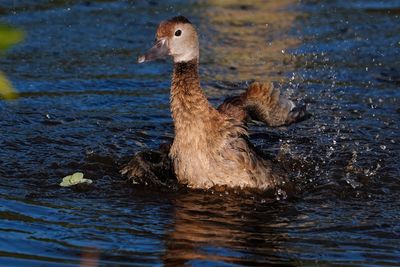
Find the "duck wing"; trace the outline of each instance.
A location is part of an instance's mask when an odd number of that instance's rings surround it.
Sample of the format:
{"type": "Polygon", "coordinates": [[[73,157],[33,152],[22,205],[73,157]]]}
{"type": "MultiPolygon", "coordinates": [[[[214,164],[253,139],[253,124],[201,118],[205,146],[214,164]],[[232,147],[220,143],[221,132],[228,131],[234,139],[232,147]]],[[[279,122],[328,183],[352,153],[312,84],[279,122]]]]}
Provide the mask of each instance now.
{"type": "Polygon", "coordinates": [[[238,96],[229,97],[218,107],[218,111],[229,116],[241,121],[243,121],[251,119],[261,121],[272,127],[288,125],[307,119],[310,115],[306,110],[306,106],[296,106],[293,101],[286,98],[280,94],[280,90],[273,87],[272,83],[265,83],[253,82],[245,92],[238,96]]]}
{"type": "Polygon", "coordinates": [[[161,144],[159,150],[146,150],[136,153],[133,157],[120,171],[122,175],[127,177],[133,184],[141,184],[150,186],[161,187],[167,187],[173,189],[178,189],[178,182],[174,174],[170,158],[168,156],[171,144],[161,144]]]}

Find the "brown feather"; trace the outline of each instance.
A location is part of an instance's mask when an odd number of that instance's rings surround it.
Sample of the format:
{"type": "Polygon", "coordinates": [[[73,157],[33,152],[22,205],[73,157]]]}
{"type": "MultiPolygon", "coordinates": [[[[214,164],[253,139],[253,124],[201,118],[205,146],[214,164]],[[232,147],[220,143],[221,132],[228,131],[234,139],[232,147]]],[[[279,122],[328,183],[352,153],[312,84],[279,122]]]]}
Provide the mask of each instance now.
{"type": "MultiPolygon", "coordinates": [[[[217,111],[210,105],[199,84],[198,67],[197,59],[187,62],[175,63],[171,91],[171,107],[175,130],[175,138],[170,153],[176,175],[179,181],[193,188],[208,188],[218,185],[226,185],[230,187],[272,188],[286,180],[285,176],[268,162],[256,154],[247,141],[247,130],[242,120],[217,111]]],[[[231,104],[237,108],[241,102],[233,98],[231,103],[225,103],[225,107],[231,104]]]]}
{"type": "Polygon", "coordinates": [[[304,107],[296,107],[294,103],[281,95],[279,90],[273,87],[272,83],[263,83],[253,82],[245,92],[238,96],[230,97],[225,100],[218,108],[220,112],[232,117],[242,120],[252,119],[261,121],[272,127],[287,125],[306,119],[309,115],[306,111],[304,107]]]}
{"type": "Polygon", "coordinates": [[[167,152],[153,153],[140,153],[121,171],[127,175],[143,177],[147,175],[154,180],[157,175],[151,175],[157,171],[172,170],[179,182],[193,188],[230,187],[269,189],[285,184],[287,180],[285,173],[275,164],[259,156],[249,141],[245,122],[248,117],[256,118],[272,126],[277,126],[294,122],[298,113],[293,114],[293,102],[282,97],[277,89],[268,84],[253,83],[243,94],[229,98],[217,109],[213,108],[208,101],[200,86],[198,70],[198,40],[196,30],[185,17],[175,17],[170,20],[161,22],[157,30],[157,39],[163,39],[163,45],[168,45],[169,53],[174,58],[174,68],[171,89],[171,109],[175,133],[175,137],[168,154],[172,167],[165,160],[167,152]],[[178,36],[173,33],[178,30],[182,31],[178,36]],[[152,158],[154,162],[145,161],[152,158]]]}

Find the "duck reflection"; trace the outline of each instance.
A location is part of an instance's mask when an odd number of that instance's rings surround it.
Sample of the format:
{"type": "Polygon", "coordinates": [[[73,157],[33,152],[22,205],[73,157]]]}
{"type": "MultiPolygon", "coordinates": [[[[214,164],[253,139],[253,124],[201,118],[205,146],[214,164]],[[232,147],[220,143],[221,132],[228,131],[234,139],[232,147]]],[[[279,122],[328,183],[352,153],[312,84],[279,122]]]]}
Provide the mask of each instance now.
{"type": "Polygon", "coordinates": [[[162,260],[166,266],[181,266],[186,264],[211,263],[220,265],[224,263],[241,264],[263,264],[286,263],[290,266],[290,262],[280,257],[285,251],[284,243],[287,236],[286,232],[276,229],[284,229],[288,221],[285,216],[277,218],[277,214],[285,214],[289,210],[287,206],[277,203],[270,203],[274,200],[263,201],[260,196],[251,198],[245,195],[221,193],[209,194],[191,192],[178,196],[175,200],[174,224],[166,227],[171,230],[165,238],[166,250],[162,260]]]}

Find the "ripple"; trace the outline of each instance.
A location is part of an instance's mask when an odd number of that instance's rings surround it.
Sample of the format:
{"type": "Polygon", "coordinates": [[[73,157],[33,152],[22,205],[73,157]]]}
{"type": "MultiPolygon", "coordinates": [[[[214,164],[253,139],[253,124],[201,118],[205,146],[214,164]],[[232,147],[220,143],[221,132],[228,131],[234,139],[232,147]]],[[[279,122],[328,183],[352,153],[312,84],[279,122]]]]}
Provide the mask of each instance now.
{"type": "Polygon", "coordinates": [[[71,3],[67,1],[29,1],[0,2],[0,18],[6,22],[24,28],[28,34],[25,42],[0,59],[0,66],[21,94],[17,101],[0,103],[0,266],[78,266],[84,255],[103,266],[216,265],[220,266],[321,265],[361,266],[396,265],[400,260],[398,247],[399,233],[399,148],[398,33],[398,2],[329,1],[322,4],[314,1],[253,2],[249,4],[214,1],[167,1],[163,2],[97,1],[71,3]],[[203,87],[215,106],[226,96],[238,94],[254,80],[273,79],[286,95],[295,100],[305,102],[313,117],[296,125],[271,129],[254,122],[249,124],[251,141],[272,158],[277,158],[299,189],[292,198],[278,200],[265,193],[174,190],[129,185],[119,174],[119,169],[133,154],[145,149],[155,149],[173,139],[173,127],[169,110],[170,63],[161,61],[145,65],[136,65],[136,55],[151,44],[156,24],[174,13],[186,14],[200,29],[203,87]],[[60,178],[80,170],[95,183],[85,190],[59,187],[60,178]]]}

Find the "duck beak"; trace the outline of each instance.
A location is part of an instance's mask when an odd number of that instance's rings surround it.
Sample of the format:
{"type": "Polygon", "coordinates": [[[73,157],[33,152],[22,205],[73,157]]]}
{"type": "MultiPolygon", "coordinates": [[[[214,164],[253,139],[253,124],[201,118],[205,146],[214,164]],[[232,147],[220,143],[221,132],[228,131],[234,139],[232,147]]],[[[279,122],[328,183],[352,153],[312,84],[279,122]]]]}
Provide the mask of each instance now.
{"type": "Polygon", "coordinates": [[[138,63],[141,63],[154,60],[163,58],[169,55],[169,50],[168,43],[167,39],[159,39],[153,47],[147,51],[148,52],[138,58],[138,63]]]}

